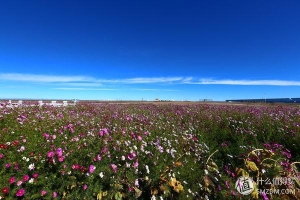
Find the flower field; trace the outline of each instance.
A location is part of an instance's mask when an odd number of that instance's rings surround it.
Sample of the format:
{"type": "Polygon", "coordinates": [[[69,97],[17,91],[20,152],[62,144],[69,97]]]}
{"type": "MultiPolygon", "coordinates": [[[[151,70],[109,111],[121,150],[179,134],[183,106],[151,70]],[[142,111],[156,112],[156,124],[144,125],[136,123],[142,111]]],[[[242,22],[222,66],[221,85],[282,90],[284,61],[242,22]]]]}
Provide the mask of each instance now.
{"type": "Polygon", "coordinates": [[[184,199],[300,199],[299,165],[300,157],[300,107],[292,106],[244,106],[197,104],[187,105],[165,104],[79,104],[75,106],[59,107],[47,106],[27,106],[11,107],[2,102],[0,109],[0,199],[119,199],[184,199]],[[240,176],[253,177],[253,191],[248,195],[240,194],[236,188],[236,182],[240,176]],[[267,188],[294,189],[294,194],[268,194],[260,191],[267,188]],[[291,181],[278,184],[260,181],[274,178],[291,181]]]}

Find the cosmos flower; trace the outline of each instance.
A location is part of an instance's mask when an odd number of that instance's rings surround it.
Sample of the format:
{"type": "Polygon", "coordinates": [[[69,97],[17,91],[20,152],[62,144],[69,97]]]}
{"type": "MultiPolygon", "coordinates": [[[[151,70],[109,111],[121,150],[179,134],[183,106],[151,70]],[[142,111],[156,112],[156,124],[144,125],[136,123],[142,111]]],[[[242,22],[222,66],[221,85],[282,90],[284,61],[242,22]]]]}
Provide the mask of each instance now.
{"type": "Polygon", "coordinates": [[[9,184],[13,184],[16,180],[16,178],[14,177],[10,177],[9,182],[9,184]]]}
{"type": "Polygon", "coordinates": [[[4,187],[3,189],[2,187],[2,191],[3,195],[5,195],[9,193],[9,188],[8,187],[4,187]]]}
{"type": "Polygon", "coordinates": [[[47,194],[48,193],[44,190],[41,191],[41,196],[43,196],[47,194]]]}
{"type": "Polygon", "coordinates": [[[24,182],[27,182],[29,179],[30,178],[29,175],[24,175],[22,179],[24,182]]]}
{"type": "Polygon", "coordinates": [[[35,167],[34,163],[33,163],[29,165],[28,168],[31,172],[33,169],[34,171],[35,167]]]}
{"type": "Polygon", "coordinates": [[[16,194],[17,197],[21,197],[25,194],[25,190],[26,189],[22,188],[18,190],[16,194]]]}
{"type": "Polygon", "coordinates": [[[94,165],[90,165],[89,168],[89,172],[92,173],[95,171],[96,167],[94,165]]]}
{"type": "Polygon", "coordinates": [[[117,165],[113,164],[111,164],[111,167],[115,174],[117,171],[117,165]]]}

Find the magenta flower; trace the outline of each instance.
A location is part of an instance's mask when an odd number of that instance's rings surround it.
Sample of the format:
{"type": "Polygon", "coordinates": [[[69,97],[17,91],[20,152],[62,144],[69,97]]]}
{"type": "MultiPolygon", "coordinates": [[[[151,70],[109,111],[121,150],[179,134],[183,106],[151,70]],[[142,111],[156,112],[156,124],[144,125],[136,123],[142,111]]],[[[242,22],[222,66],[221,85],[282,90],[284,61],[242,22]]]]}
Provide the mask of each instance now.
{"type": "Polygon", "coordinates": [[[131,154],[130,152],[127,156],[127,157],[129,160],[133,160],[136,156],[136,155],[133,151],[131,154]]]}
{"type": "Polygon", "coordinates": [[[104,134],[108,135],[108,129],[106,128],[103,129],[104,134]]]}
{"type": "Polygon", "coordinates": [[[86,184],[83,186],[83,190],[86,190],[88,186],[86,184]]]}
{"type": "Polygon", "coordinates": [[[9,193],[9,188],[8,187],[4,187],[3,189],[2,187],[2,193],[5,195],[9,193]]]}
{"type": "Polygon", "coordinates": [[[10,168],[11,167],[11,163],[7,163],[6,165],[5,163],[5,168],[10,168]]]}
{"type": "Polygon", "coordinates": [[[81,167],[80,166],[79,164],[74,164],[76,165],[72,165],[72,169],[77,170],[81,167]]]}
{"type": "Polygon", "coordinates": [[[55,198],[57,197],[57,193],[55,192],[54,191],[52,195],[54,199],[55,198]]]}
{"type": "Polygon", "coordinates": [[[36,173],[34,175],[33,173],[33,178],[36,179],[37,179],[39,175],[36,173]]]}
{"type": "Polygon", "coordinates": [[[11,177],[9,180],[9,184],[13,184],[16,180],[16,178],[15,177],[11,177]]]}
{"type": "Polygon", "coordinates": [[[117,165],[113,164],[111,164],[111,167],[115,174],[117,171],[117,165]]]}
{"type": "Polygon", "coordinates": [[[48,193],[44,190],[41,191],[41,196],[43,196],[47,194],[48,193]]]}
{"type": "Polygon", "coordinates": [[[1,160],[4,156],[4,154],[0,154],[0,158],[1,160]]]}
{"type": "Polygon", "coordinates": [[[263,200],[269,200],[269,199],[264,191],[263,193],[262,191],[261,195],[263,198],[263,200]]]}
{"type": "Polygon", "coordinates": [[[29,181],[30,177],[28,175],[24,175],[22,180],[25,182],[29,181]]]}
{"type": "Polygon", "coordinates": [[[62,148],[58,148],[57,150],[56,148],[56,154],[58,157],[62,157],[63,153],[63,152],[62,148]]]}
{"type": "Polygon", "coordinates": [[[95,171],[96,167],[94,165],[90,165],[89,168],[89,172],[92,173],[95,171]]]}
{"type": "Polygon", "coordinates": [[[230,189],[230,185],[229,185],[228,181],[225,181],[226,186],[229,190],[230,189]]]}
{"type": "Polygon", "coordinates": [[[100,161],[102,158],[99,153],[97,156],[97,160],[100,161]]]}
{"type": "Polygon", "coordinates": [[[47,140],[49,138],[49,134],[45,133],[43,133],[43,138],[44,136],[47,140]]]}
{"type": "Polygon", "coordinates": [[[222,189],[222,188],[219,184],[218,186],[218,190],[221,191],[222,189]]]}
{"type": "Polygon", "coordinates": [[[17,197],[21,197],[25,194],[25,190],[26,189],[22,188],[18,190],[16,194],[17,197]]]}
{"type": "Polygon", "coordinates": [[[135,163],[133,165],[134,168],[137,168],[139,164],[138,162],[138,158],[135,163]]]}
{"type": "Polygon", "coordinates": [[[58,160],[59,162],[63,162],[65,158],[63,155],[62,157],[58,157],[58,160]]]}
{"type": "Polygon", "coordinates": [[[47,157],[50,158],[54,157],[54,155],[55,155],[53,151],[51,151],[47,153],[47,157]]]}
{"type": "Polygon", "coordinates": [[[19,169],[18,163],[15,163],[14,165],[14,169],[17,170],[19,169]]]}
{"type": "Polygon", "coordinates": [[[102,150],[102,153],[105,154],[108,152],[108,148],[106,147],[105,146],[102,150]]]}
{"type": "Polygon", "coordinates": [[[99,136],[103,137],[102,136],[104,135],[104,133],[101,129],[99,132],[99,136]]]}

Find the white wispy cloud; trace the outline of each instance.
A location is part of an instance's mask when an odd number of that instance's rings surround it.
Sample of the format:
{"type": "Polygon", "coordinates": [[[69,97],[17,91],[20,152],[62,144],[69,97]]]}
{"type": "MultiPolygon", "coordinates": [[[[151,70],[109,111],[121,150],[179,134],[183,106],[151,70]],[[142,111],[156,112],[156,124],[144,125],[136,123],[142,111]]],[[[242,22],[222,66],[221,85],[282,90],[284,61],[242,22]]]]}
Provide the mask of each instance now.
{"type": "Polygon", "coordinates": [[[190,78],[182,77],[139,77],[135,78],[117,79],[98,79],[88,76],[60,76],[48,75],[32,74],[10,73],[0,73],[0,80],[5,81],[20,81],[24,82],[57,83],[63,83],[75,86],[92,86],[93,83],[96,87],[96,84],[108,83],[123,84],[140,84],[161,83],[169,83],[182,82],[188,80],[190,80],[190,78]]]}
{"type": "Polygon", "coordinates": [[[167,91],[171,92],[178,91],[182,91],[180,90],[167,89],[163,89],[151,88],[131,88],[131,90],[144,91],[164,91],[169,92],[167,91]]]}
{"type": "Polygon", "coordinates": [[[300,81],[296,81],[280,80],[233,80],[229,79],[223,80],[205,79],[202,79],[198,82],[190,82],[190,84],[217,85],[248,85],[269,86],[300,86],[300,81]]]}
{"type": "Polygon", "coordinates": [[[69,83],[60,83],[59,85],[67,86],[78,87],[96,87],[103,86],[103,85],[102,83],[98,83],[92,82],[93,83],[87,82],[75,82],[77,83],[70,82],[72,83],[67,82],[69,83]]]}
{"type": "MultiPolygon", "coordinates": [[[[71,90],[72,87],[74,91],[75,90],[87,90],[96,87],[103,86],[103,84],[109,85],[110,84],[117,84],[121,85],[128,84],[189,84],[212,85],[246,85],[275,86],[300,86],[300,81],[286,80],[258,80],[236,79],[204,79],[206,78],[196,80],[195,78],[191,77],[140,77],[120,79],[101,79],[93,77],[87,76],[62,76],[46,75],[32,74],[10,73],[0,73],[0,81],[32,82],[37,83],[51,83],[60,84],[64,86],[71,86],[69,87],[59,87],[54,89],[65,89],[71,90]]],[[[95,90],[106,90],[100,88],[92,89],[95,90]]],[[[154,89],[148,89],[149,91],[154,89]]]]}
{"type": "Polygon", "coordinates": [[[106,90],[104,91],[112,90],[116,90],[118,89],[108,88],[82,88],[71,87],[67,88],[53,88],[51,89],[60,90],[75,90],[79,91],[77,90],[88,91],[97,91],[106,90]]]}
{"type": "Polygon", "coordinates": [[[0,76],[0,80],[9,81],[15,81],[34,82],[42,82],[46,83],[57,82],[90,82],[95,81],[95,79],[91,77],[85,76],[64,76],[44,75],[30,74],[10,73],[1,73],[0,76]]]}
{"type": "Polygon", "coordinates": [[[176,83],[183,82],[185,79],[185,77],[136,77],[136,78],[118,79],[99,79],[96,81],[102,83],[106,83],[127,84],[143,84],[160,83],[176,83]]]}

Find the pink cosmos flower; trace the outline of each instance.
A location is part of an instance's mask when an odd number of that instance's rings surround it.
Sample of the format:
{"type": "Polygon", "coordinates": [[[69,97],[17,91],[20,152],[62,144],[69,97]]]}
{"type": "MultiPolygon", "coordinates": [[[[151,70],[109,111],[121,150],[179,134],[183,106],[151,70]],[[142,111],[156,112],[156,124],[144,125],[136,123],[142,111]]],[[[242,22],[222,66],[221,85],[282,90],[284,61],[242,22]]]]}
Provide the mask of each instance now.
{"type": "Polygon", "coordinates": [[[23,147],[22,145],[18,151],[21,152],[23,152],[25,149],[24,145],[23,147]]]}
{"type": "Polygon", "coordinates": [[[55,192],[54,191],[52,195],[54,199],[55,198],[57,197],[57,193],[55,192]]]}
{"type": "Polygon", "coordinates": [[[63,155],[62,157],[58,157],[58,160],[59,162],[63,162],[65,158],[63,155]]]}
{"type": "Polygon", "coordinates": [[[21,197],[25,194],[25,190],[26,189],[22,188],[18,190],[16,194],[17,197],[21,197]]]}
{"type": "Polygon", "coordinates": [[[86,190],[88,186],[86,184],[83,186],[83,190],[86,190]]]}
{"type": "Polygon", "coordinates": [[[106,128],[103,129],[104,134],[108,135],[108,129],[106,128]]]}
{"type": "Polygon", "coordinates": [[[63,153],[63,152],[62,148],[58,148],[57,150],[56,148],[56,154],[58,157],[62,157],[63,153]]]}
{"type": "Polygon", "coordinates": [[[136,156],[136,155],[133,151],[131,154],[130,152],[127,156],[127,157],[129,160],[133,160],[136,156]]]}
{"type": "Polygon", "coordinates": [[[262,191],[261,195],[263,198],[263,200],[269,200],[269,199],[264,191],[263,193],[262,191]]]}
{"type": "Polygon", "coordinates": [[[137,168],[139,164],[138,162],[138,158],[135,163],[133,165],[134,168],[137,168]]]}
{"type": "Polygon", "coordinates": [[[22,180],[25,182],[26,182],[31,178],[27,175],[24,175],[22,180]]]}
{"type": "Polygon", "coordinates": [[[18,181],[17,182],[17,186],[23,185],[21,184],[24,183],[20,180],[18,181]]]}
{"type": "Polygon", "coordinates": [[[90,165],[89,168],[89,172],[92,173],[95,171],[96,167],[94,165],[90,165]]]}
{"type": "Polygon", "coordinates": [[[10,168],[11,167],[11,163],[7,163],[6,165],[5,163],[5,168],[10,168]]]}
{"type": "Polygon", "coordinates": [[[115,174],[117,171],[117,165],[113,164],[111,164],[111,167],[115,174]]]}
{"type": "Polygon", "coordinates": [[[9,180],[9,184],[13,184],[16,180],[16,178],[15,177],[11,177],[9,180]]]}
{"type": "Polygon", "coordinates": [[[41,191],[41,196],[47,195],[45,194],[48,193],[44,190],[41,191]]]}
{"type": "Polygon", "coordinates": [[[109,148],[105,147],[102,149],[102,153],[105,154],[107,153],[108,149],[109,148]]]}
{"type": "Polygon", "coordinates": [[[139,136],[136,138],[140,141],[142,141],[142,137],[140,136],[139,136]]]}
{"type": "Polygon", "coordinates": [[[104,133],[101,129],[99,132],[99,136],[101,137],[105,134],[104,133]]]}
{"type": "Polygon", "coordinates": [[[14,165],[14,169],[16,170],[20,169],[19,168],[17,161],[14,165]]]}
{"type": "Polygon", "coordinates": [[[76,164],[74,165],[72,165],[72,169],[77,170],[80,168],[80,165],[76,164]]]}
{"type": "Polygon", "coordinates": [[[4,154],[0,154],[0,158],[1,160],[4,156],[4,154]]]}
{"type": "Polygon", "coordinates": [[[36,173],[34,175],[33,173],[33,178],[36,179],[37,179],[39,175],[36,173]]]}
{"type": "Polygon", "coordinates": [[[50,158],[54,157],[54,155],[55,155],[53,151],[51,151],[47,153],[47,157],[50,158]]]}
{"type": "Polygon", "coordinates": [[[47,139],[49,136],[49,134],[45,133],[43,133],[43,137],[45,137],[47,139]]]}

